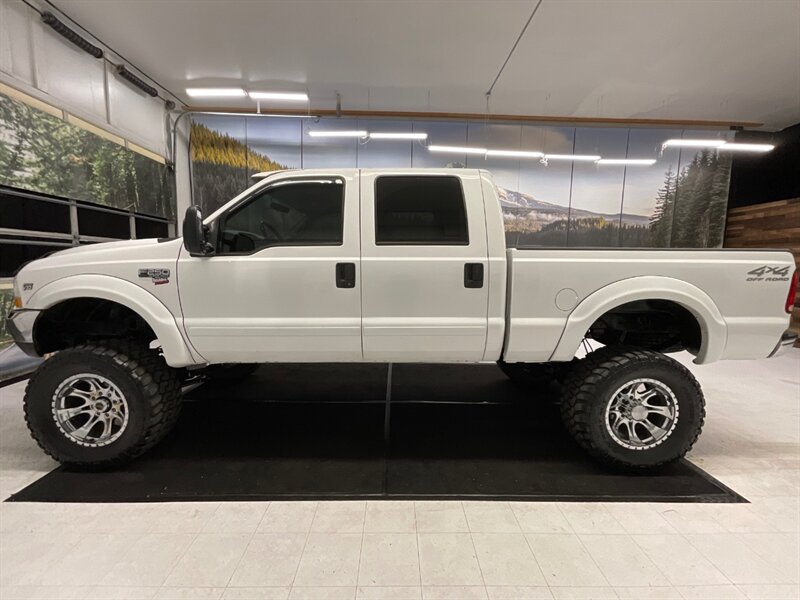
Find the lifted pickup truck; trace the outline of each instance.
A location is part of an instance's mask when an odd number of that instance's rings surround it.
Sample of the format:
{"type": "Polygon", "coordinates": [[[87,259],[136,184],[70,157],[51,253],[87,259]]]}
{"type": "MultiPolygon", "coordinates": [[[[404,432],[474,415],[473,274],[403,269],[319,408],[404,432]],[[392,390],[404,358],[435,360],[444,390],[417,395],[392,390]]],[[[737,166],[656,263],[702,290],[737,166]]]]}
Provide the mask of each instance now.
{"type": "Polygon", "coordinates": [[[377,170],[337,169],[288,171],[271,174],[204,219],[196,206],[187,210],[181,239],[151,239],[100,244],[61,251],[26,265],[15,277],[16,307],[9,320],[16,343],[33,356],[54,353],[31,378],[25,395],[25,415],[32,434],[43,450],[64,464],[85,468],[114,466],[145,452],[166,434],[179,416],[181,381],[194,370],[205,369],[208,375],[241,376],[255,364],[267,362],[498,362],[508,376],[532,386],[558,382],[563,418],[574,438],[595,457],[612,465],[645,469],[683,457],[699,436],[705,413],[703,394],[691,373],[664,353],[688,350],[699,365],[719,360],[767,358],[792,341],[786,332],[797,278],[791,253],[779,251],[506,248],[501,210],[490,173],[476,170],[377,170]],[[604,347],[576,361],[576,352],[587,337],[604,347]]]}

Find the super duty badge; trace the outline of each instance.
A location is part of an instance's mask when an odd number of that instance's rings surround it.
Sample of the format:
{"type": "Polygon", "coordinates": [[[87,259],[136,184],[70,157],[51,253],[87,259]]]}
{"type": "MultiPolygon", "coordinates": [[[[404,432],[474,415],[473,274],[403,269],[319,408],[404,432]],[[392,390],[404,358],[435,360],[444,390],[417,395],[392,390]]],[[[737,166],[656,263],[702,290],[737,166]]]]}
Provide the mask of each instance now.
{"type": "Polygon", "coordinates": [[[749,271],[748,270],[746,281],[750,282],[753,281],[757,282],[766,281],[788,281],[789,279],[790,266],[786,266],[774,267],[765,265],[749,271]]]}
{"type": "Polygon", "coordinates": [[[170,273],[170,269],[154,268],[143,268],[138,270],[138,276],[141,278],[151,278],[154,284],[157,285],[165,284],[169,282],[170,273]]]}

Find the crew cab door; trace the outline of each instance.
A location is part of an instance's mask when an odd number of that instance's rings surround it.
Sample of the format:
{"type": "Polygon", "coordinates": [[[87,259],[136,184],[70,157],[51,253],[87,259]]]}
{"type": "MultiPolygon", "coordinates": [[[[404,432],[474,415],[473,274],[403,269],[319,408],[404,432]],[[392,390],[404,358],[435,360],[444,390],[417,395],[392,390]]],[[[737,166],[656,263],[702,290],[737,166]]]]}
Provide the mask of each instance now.
{"type": "Polygon", "coordinates": [[[421,175],[413,172],[379,173],[364,170],[361,177],[361,199],[363,352],[365,360],[407,362],[479,361],[483,357],[486,343],[488,298],[487,243],[481,184],[478,174],[455,175],[451,170],[421,175]]]}
{"type": "Polygon", "coordinates": [[[359,266],[359,211],[358,180],[354,176],[305,174],[301,176],[279,176],[216,219],[217,254],[210,257],[193,257],[183,248],[178,263],[178,280],[185,332],[195,349],[209,362],[269,362],[357,361],[362,359],[359,266]]]}

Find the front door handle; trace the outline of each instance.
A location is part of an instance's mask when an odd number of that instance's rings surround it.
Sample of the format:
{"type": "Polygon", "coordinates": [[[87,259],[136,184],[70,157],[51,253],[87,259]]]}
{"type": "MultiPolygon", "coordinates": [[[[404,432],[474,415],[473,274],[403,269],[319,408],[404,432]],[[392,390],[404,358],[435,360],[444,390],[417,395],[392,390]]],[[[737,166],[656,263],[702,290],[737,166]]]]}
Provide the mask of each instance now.
{"type": "Polygon", "coordinates": [[[336,284],[337,288],[354,288],[356,281],[356,274],[355,263],[336,263],[336,284]]]}
{"type": "Polygon", "coordinates": [[[465,288],[482,288],[484,279],[484,265],[481,263],[466,263],[464,269],[464,284],[465,288]]]}

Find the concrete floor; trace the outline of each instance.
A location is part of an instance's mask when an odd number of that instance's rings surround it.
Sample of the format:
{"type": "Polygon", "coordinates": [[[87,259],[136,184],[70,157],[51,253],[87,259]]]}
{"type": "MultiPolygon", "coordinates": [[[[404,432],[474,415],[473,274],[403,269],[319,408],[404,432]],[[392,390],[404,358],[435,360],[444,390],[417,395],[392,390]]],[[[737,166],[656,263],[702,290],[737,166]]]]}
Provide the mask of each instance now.
{"type": "MultiPolygon", "coordinates": [[[[800,598],[800,349],[774,359],[748,362],[724,362],[693,369],[704,389],[709,407],[705,430],[689,458],[752,502],[740,505],[482,502],[318,502],[112,504],[0,503],[0,598],[192,598],[260,599],[543,598],[765,598],[800,598]]],[[[21,401],[25,383],[0,389],[0,498],[5,498],[56,466],[29,438],[22,417],[21,401]]]]}

